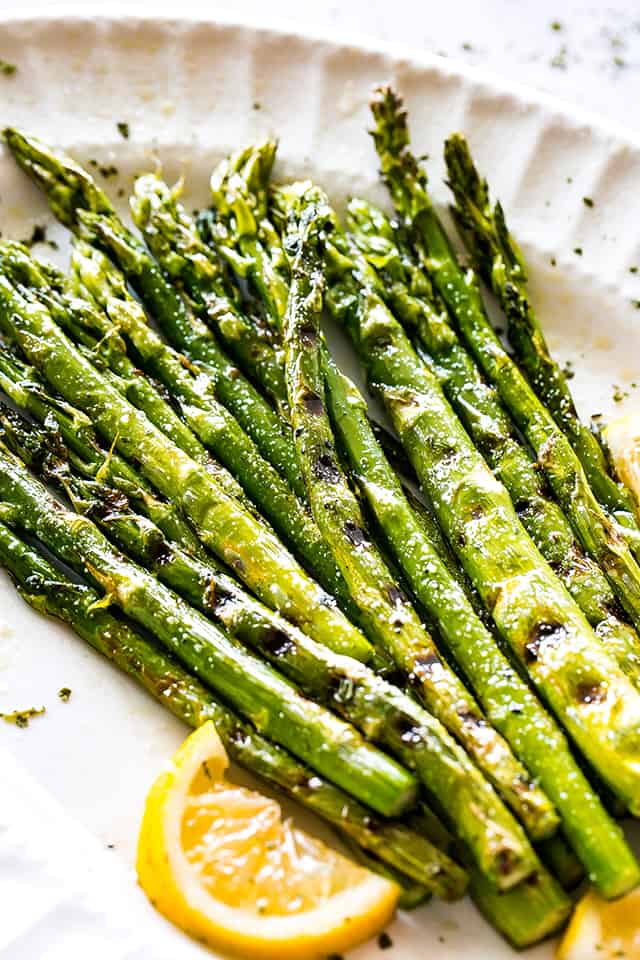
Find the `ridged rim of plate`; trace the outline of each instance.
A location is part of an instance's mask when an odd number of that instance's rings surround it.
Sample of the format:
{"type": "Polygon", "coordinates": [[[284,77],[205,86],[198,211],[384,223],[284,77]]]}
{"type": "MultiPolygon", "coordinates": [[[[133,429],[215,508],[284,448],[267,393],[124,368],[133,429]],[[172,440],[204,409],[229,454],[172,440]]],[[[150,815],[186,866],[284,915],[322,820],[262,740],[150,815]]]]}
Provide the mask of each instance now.
{"type": "Polygon", "coordinates": [[[132,26],[149,22],[164,24],[215,25],[256,30],[275,38],[293,37],[330,44],[343,49],[387,56],[391,59],[406,62],[417,69],[436,69],[449,78],[457,76],[486,87],[494,94],[526,105],[541,107],[561,116],[573,126],[588,127],[599,134],[611,137],[640,152],[640,137],[621,124],[609,121],[600,114],[527,84],[509,79],[497,71],[470,65],[461,60],[423,51],[408,44],[378,41],[369,36],[362,39],[338,29],[321,30],[306,26],[301,29],[285,18],[259,16],[243,17],[224,10],[214,11],[209,17],[186,9],[178,16],[170,13],[171,5],[165,0],[156,0],[153,10],[138,10],[134,12],[119,0],[111,3],[109,14],[102,12],[97,4],[67,1],[57,4],[54,12],[27,4],[18,11],[0,11],[0,24],[25,25],[34,20],[54,25],[63,21],[100,23],[105,26],[125,21],[132,26]]]}

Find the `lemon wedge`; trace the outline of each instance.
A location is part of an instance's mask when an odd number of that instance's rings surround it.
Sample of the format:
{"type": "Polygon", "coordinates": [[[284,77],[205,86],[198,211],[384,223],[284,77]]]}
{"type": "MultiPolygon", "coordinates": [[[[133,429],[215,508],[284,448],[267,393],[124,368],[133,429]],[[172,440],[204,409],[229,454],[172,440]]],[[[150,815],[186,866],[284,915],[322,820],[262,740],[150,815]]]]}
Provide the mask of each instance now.
{"type": "Polygon", "coordinates": [[[170,768],[159,776],[148,794],[138,845],[137,868],[139,882],[154,906],[178,927],[209,945],[245,958],[310,960],[345,951],[379,932],[393,915],[399,895],[399,887],[342,856],[284,819],[278,802],[224,780],[228,758],[211,720],[189,736],[173,757],[170,768]]]}
{"type": "Polygon", "coordinates": [[[639,507],[640,505],[640,412],[635,412],[615,419],[609,422],[604,430],[603,435],[618,476],[631,491],[639,507]]]}
{"type": "Polygon", "coordinates": [[[636,960],[640,960],[640,887],[615,901],[604,900],[592,889],[578,903],[557,954],[557,960],[636,960]]]}

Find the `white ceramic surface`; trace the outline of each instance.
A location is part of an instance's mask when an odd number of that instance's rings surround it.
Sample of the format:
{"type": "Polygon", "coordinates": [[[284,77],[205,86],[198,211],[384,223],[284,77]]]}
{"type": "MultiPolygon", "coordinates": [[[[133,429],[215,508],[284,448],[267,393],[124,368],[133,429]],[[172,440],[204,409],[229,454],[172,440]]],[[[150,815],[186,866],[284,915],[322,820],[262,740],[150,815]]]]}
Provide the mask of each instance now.
{"type": "MultiPolygon", "coordinates": [[[[208,172],[223,152],[267,133],[280,137],[278,176],[312,175],[325,185],[338,206],[354,191],[384,202],[369,138],[367,100],[372,84],[392,78],[407,99],[416,150],[432,154],[429,166],[435,197],[445,203],[441,154],[443,136],[458,128],[466,133],[530,260],[534,297],[553,348],[576,365],[575,390],[584,415],[621,409],[612,400],[614,384],[630,391],[625,405],[636,403],[632,383],[638,377],[640,275],[629,270],[640,263],[637,226],[640,221],[640,144],[629,141],[621,129],[607,130],[541,96],[502,87],[500,81],[442,59],[378,51],[246,26],[182,20],[64,18],[0,22],[0,50],[19,66],[15,77],[0,77],[2,125],[15,123],[68,150],[81,160],[118,165],[119,175],[104,183],[111,193],[130,186],[132,175],[160,162],[168,180],[185,173],[193,207],[205,203],[208,172]],[[124,141],[115,126],[121,120],[130,124],[131,139],[124,141]]],[[[24,606],[4,575],[0,574],[0,711],[45,703],[49,711],[24,730],[1,725],[0,748],[18,760],[0,768],[0,958],[27,960],[96,955],[109,930],[109,957],[134,957],[141,942],[149,945],[144,956],[203,957],[206,952],[167,928],[135,890],[132,867],[137,826],[146,788],[185,732],[180,725],[59,625],[43,621],[24,606]],[[29,790],[31,775],[64,811],[29,790]],[[71,701],[64,705],[56,695],[62,685],[73,689],[71,701]]],[[[449,906],[435,904],[398,920],[390,931],[394,942],[391,960],[414,958],[492,960],[514,956],[466,903],[449,906]]],[[[27,237],[36,223],[51,223],[45,204],[5,153],[0,153],[0,228],[4,236],[27,237]]],[[[353,958],[372,960],[380,955],[375,943],[352,953],[353,958]]],[[[64,232],[54,225],[48,236],[62,243],[57,258],[64,261],[64,232]]],[[[335,342],[346,369],[356,372],[349,350],[335,342]]],[[[551,958],[550,944],[529,952],[531,958],[551,958]]]]}

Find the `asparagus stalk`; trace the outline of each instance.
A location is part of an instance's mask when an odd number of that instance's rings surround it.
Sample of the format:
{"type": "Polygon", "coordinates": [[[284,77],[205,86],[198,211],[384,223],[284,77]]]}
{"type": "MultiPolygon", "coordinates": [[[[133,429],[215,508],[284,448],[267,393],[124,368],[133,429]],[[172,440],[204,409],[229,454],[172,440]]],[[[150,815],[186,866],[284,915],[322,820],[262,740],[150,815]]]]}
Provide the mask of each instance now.
{"type": "Polygon", "coordinates": [[[274,740],[383,815],[393,816],[409,808],[415,801],[415,778],[394,761],[367,743],[355,729],[303,696],[275,670],[243,648],[159,582],[150,573],[126,560],[87,518],[63,508],[11,453],[0,448],[0,497],[19,509],[17,522],[22,529],[39,539],[58,557],[105,592],[104,603],[113,603],[153,635],[188,668],[253,723],[257,730],[274,740]]]}
{"type": "MultiPolygon", "coordinates": [[[[12,574],[24,599],[37,611],[68,623],[80,637],[137,681],[162,704],[191,727],[213,720],[230,758],[283,791],[345,834],[360,849],[370,852],[382,862],[446,900],[456,899],[464,892],[465,874],[454,861],[423,835],[399,822],[382,820],[345,793],[269,741],[215,699],[206,688],[129,625],[97,606],[98,596],[91,588],[73,583],[0,522],[0,562],[12,574]]],[[[526,946],[553,932],[564,920],[570,905],[543,870],[527,883],[499,896],[476,875],[474,886],[476,902],[496,928],[507,935],[512,929],[520,946],[526,946]],[[478,886],[486,898],[478,897],[478,886]]]]}
{"type": "MultiPolygon", "coordinates": [[[[361,849],[375,857],[407,877],[446,900],[456,899],[464,893],[465,874],[455,862],[426,836],[398,822],[383,820],[279,747],[264,738],[222,704],[216,701],[205,687],[130,626],[97,605],[98,595],[89,587],[72,582],[0,522],[0,564],[6,567],[14,578],[24,599],[37,611],[68,623],[80,637],[142,685],[151,695],[191,727],[213,720],[230,758],[277,787],[335,827],[361,849]]],[[[474,887],[476,902],[496,928],[507,935],[513,928],[521,946],[529,945],[557,929],[570,907],[546,872],[540,871],[533,880],[499,896],[476,875],[474,887]],[[486,902],[477,894],[480,887],[486,902]]]]}
{"type": "Polygon", "coordinates": [[[65,402],[51,396],[33,368],[10,355],[9,348],[5,346],[0,351],[0,389],[20,408],[28,413],[47,428],[52,428],[59,433],[69,449],[70,460],[85,476],[107,480],[118,489],[123,490],[137,505],[142,505],[146,512],[168,537],[190,553],[199,556],[206,556],[203,546],[187,522],[171,503],[152,495],[150,487],[139,473],[128,463],[112,451],[104,450],[100,445],[88,417],[65,402]]]}
{"type": "Polygon", "coordinates": [[[152,383],[128,357],[125,345],[116,327],[105,322],[101,312],[96,311],[87,300],[73,295],[63,274],[51,267],[44,267],[32,259],[28,251],[21,244],[6,244],[0,250],[0,256],[3,268],[12,281],[28,296],[33,293],[49,311],[54,320],[81,346],[87,349],[85,355],[102,371],[125,398],[146,414],[151,421],[189,456],[205,464],[228,494],[237,498],[249,509],[255,509],[237,481],[222,465],[213,459],[188,426],[182,421],[156,384],[152,383]]]}
{"type": "Polygon", "coordinates": [[[213,172],[210,182],[212,196],[219,226],[217,233],[218,247],[237,273],[250,279],[266,307],[269,320],[274,331],[281,332],[289,294],[289,262],[276,231],[268,217],[268,188],[277,146],[271,139],[255,146],[251,146],[223,160],[213,172]]]}
{"type": "Polygon", "coordinates": [[[136,179],[131,205],[133,220],[142,233],[149,249],[169,279],[180,286],[189,298],[192,308],[212,329],[246,374],[260,386],[284,416],[288,415],[285,379],[281,354],[271,341],[269,326],[253,323],[235,306],[226,289],[224,272],[219,258],[201,238],[195,222],[186,212],[179,200],[179,188],[170,189],[157,175],[149,174],[136,179]]]}
{"type": "Polygon", "coordinates": [[[520,887],[500,894],[478,873],[471,874],[469,892],[475,904],[489,922],[517,949],[524,949],[557,933],[565,924],[571,912],[572,903],[553,876],[547,871],[539,871],[520,887]]]}
{"type": "MultiPolygon", "coordinates": [[[[332,308],[353,339],[373,390],[382,397],[425,491],[455,551],[487,605],[503,637],[544,698],[590,762],[633,809],[638,810],[637,762],[638,692],[601,645],[582,614],[542,558],[520,524],[506,489],[495,479],[443,397],[437,379],[415,355],[401,327],[368,284],[359,290],[360,309],[355,311],[352,289],[334,285],[331,292],[332,308]]],[[[550,785],[546,789],[561,811],[564,829],[579,857],[605,895],[613,896],[637,882],[638,868],[620,834],[582,777],[568,779],[567,789],[577,787],[582,798],[574,803],[554,796],[550,785]],[[603,858],[609,832],[620,847],[620,859],[603,858]],[[594,845],[595,822],[604,837],[594,845]]]]}
{"type": "Polygon", "coordinates": [[[568,440],[503,347],[486,314],[474,272],[460,267],[444,230],[427,194],[426,177],[409,151],[406,119],[399,98],[387,87],[379,92],[372,104],[376,126],[374,137],[384,176],[399,214],[409,229],[417,251],[436,288],[457,322],[461,332],[483,373],[497,389],[503,402],[531,445],[561,506],[586,550],[603,569],[622,605],[636,627],[640,627],[640,569],[625,542],[601,507],[589,485],[583,469],[568,440]]]}
{"type": "Polygon", "coordinates": [[[192,460],[155,428],[142,413],[128,403],[76,350],[40,304],[29,302],[0,273],[0,325],[8,336],[12,336],[51,385],[69,402],[83,408],[103,437],[128,459],[134,462],[149,482],[181,509],[204,544],[229,565],[257,596],[320,642],[366,660],[371,649],[360,632],[346,619],[330,596],[311,580],[265,524],[247,511],[233,498],[228,496],[203,465],[192,460]]]}
{"type": "Polygon", "coordinates": [[[164,277],[161,270],[146,249],[120,221],[107,197],[87,172],[65,155],[56,153],[36,139],[10,129],[5,131],[5,141],[19,165],[45,192],[51,208],[60,221],[76,231],[80,230],[86,240],[93,241],[114,259],[171,342],[204,369],[215,385],[217,397],[233,414],[264,456],[281,474],[299,495],[303,492],[289,428],[241,373],[220,347],[210,329],[189,309],[185,300],[164,277]]]}
{"type": "Polygon", "coordinates": [[[455,134],[445,142],[445,156],[450,185],[455,199],[454,214],[475,265],[501,302],[509,324],[509,338],[521,366],[540,399],[545,404],[569,439],[582,465],[591,488],[599,500],[617,519],[624,530],[629,530],[637,546],[640,532],[633,500],[626,488],[611,477],[607,458],[595,435],[580,419],[564,372],[551,355],[527,290],[527,270],[521,251],[508,230],[502,207],[498,202],[491,208],[487,183],[478,176],[466,139],[455,134]]]}
{"type": "Polygon", "coordinates": [[[135,680],[179,718],[194,729],[209,719],[213,721],[227,751],[232,759],[276,786],[347,835],[354,844],[370,852],[386,864],[444,899],[455,899],[463,894],[465,883],[464,871],[425,837],[398,822],[383,820],[284,750],[264,738],[251,726],[214,698],[207,688],[181,667],[178,663],[129,625],[100,606],[99,595],[90,587],[73,582],[17,537],[13,531],[0,522],[0,564],[10,572],[23,598],[38,612],[57,618],[72,627],[80,637],[135,680]]]}
{"type": "MultiPolygon", "coordinates": [[[[165,540],[158,528],[133,512],[123,495],[93,482],[88,483],[69,472],[56,449],[44,455],[37,446],[52,447],[47,436],[36,437],[32,428],[10,422],[5,443],[26,461],[44,469],[44,478],[61,484],[69,494],[75,507],[95,521],[118,546],[157,575],[161,580],[210,617],[220,622],[229,633],[270,661],[311,698],[327,705],[361,730],[364,734],[389,750],[426,781],[431,779],[421,771],[434,763],[427,745],[431,738],[440,739],[439,725],[410,698],[352,659],[338,656],[308,638],[250,597],[223,570],[190,557],[165,540]],[[411,743],[402,733],[412,728],[411,743]]],[[[524,807],[539,834],[558,824],[552,808],[542,792],[531,789],[532,802],[524,807]]],[[[445,742],[443,750],[454,764],[456,759],[445,742]]],[[[0,417],[0,436],[4,421],[0,417]]]]}
{"type": "Polygon", "coordinates": [[[147,372],[159,379],[180,404],[185,418],[199,438],[230,471],[275,529],[320,583],[342,603],[348,613],[355,610],[343,578],[316,525],[282,477],[260,453],[232,415],[215,398],[213,384],[204,373],[192,370],[192,365],[162,340],[148,324],[143,310],[127,291],[122,275],[101,252],[82,242],[76,242],[72,256],[72,266],[80,286],[104,311],[98,332],[107,335],[116,327],[131,344],[140,363],[147,372]]]}
{"type": "Polygon", "coordinates": [[[429,901],[431,897],[431,891],[424,886],[408,880],[406,876],[383,862],[359,846],[340,831],[337,833],[346,846],[351,856],[364,867],[379,874],[397,885],[400,889],[400,894],[398,900],[398,908],[406,910],[413,910],[429,901]]]}
{"type": "MultiPolygon", "coordinates": [[[[524,694],[524,702],[533,699],[535,705],[533,713],[537,713],[537,717],[531,718],[527,709],[523,710],[523,721],[521,732],[529,742],[523,753],[532,765],[532,769],[538,773],[541,769],[552,789],[562,805],[570,812],[571,806],[561,786],[565,779],[571,779],[578,769],[570,753],[565,739],[547,715],[531,696],[527,687],[523,685],[499,650],[491,643],[489,650],[491,655],[473,658],[471,651],[464,662],[465,668],[471,660],[471,670],[478,671],[477,662],[485,664],[487,668],[483,690],[491,695],[495,676],[502,675],[503,670],[515,680],[520,692],[524,694]],[[544,759],[548,745],[552,740],[556,745],[559,760],[559,768],[551,772],[544,759]],[[530,724],[533,718],[535,725],[530,724]]],[[[381,455],[371,437],[371,430],[365,420],[357,420],[357,405],[351,396],[351,404],[343,395],[341,409],[343,422],[351,422],[352,431],[366,438],[364,448],[367,452],[366,470],[356,468],[356,475],[370,475],[372,466],[370,458],[381,455]]],[[[503,702],[499,705],[495,699],[490,698],[498,724],[510,715],[509,704],[513,705],[509,688],[509,683],[505,681],[504,687],[498,687],[498,701],[500,692],[504,694],[503,702]]],[[[392,473],[392,480],[387,488],[379,475],[370,485],[373,492],[380,491],[380,499],[384,503],[378,505],[381,512],[389,501],[388,491],[393,489],[394,479],[392,473]]],[[[336,405],[339,395],[339,381],[333,384],[335,396],[332,396],[331,389],[327,391],[329,405],[337,421],[336,405]]],[[[440,622],[439,626],[442,635],[447,636],[447,628],[441,619],[442,609],[449,609],[452,604],[441,604],[441,609],[434,612],[432,603],[430,611],[440,622]]],[[[433,523],[425,530],[430,541],[436,545],[436,549],[442,551],[441,538],[434,538],[433,523]]],[[[397,447],[393,445],[392,453],[396,460],[398,456],[397,447]]],[[[264,276],[262,286],[268,286],[269,276],[264,276]]],[[[354,291],[354,303],[358,300],[357,285],[354,291]]],[[[383,438],[388,449],[389,447],[388,434],[383,438]]],[[[452,646],[456,650],[456,637],[454,632],[452,646]]],[[[513,718],[510,717],[510,729],[513,736],[513,718]]],[[[413,543],[415,538],[407,536],[407,541],[413,543]]],[[[580,786],[587,786],[582,776],[580,786]]],[[[255,198],[255,186],[250,195],[255,198]]],[[[277,204],[273,213],[278,215],[277,204]]],[[[468,629],[460,635],[467,636],[468,629]]],[[[274,295],[274,303],[278,300],[274,295]]],[[[423,520],[423,515],[417,519],[423,520]]],[[[334,256],[338,255],[334,249],[334,256]]],[[[379,427],[376,432],[380,434],[379,427]]]]}
{"type": "MultiPolygon", "coordinates": [[[[542,868],[520,885],[507,892],[498,892],[476,870],[470,869],[470,879],[469,892],[476,905],[490,923],[518,949],[523,949],[556,933],[564,924],[571,910],[571,902],[559,885],[556,879],[546,869],[542,868]]],[[[411,826],[451,855],[458,855],[465,861],[465,853],[434,811],[422,805],[420,813],[410,818],[411,826]]]]}
{"type": "MultiPolygon", "coordinates": [[[[296,245],[292,268],[292,281],[285,322],[285,351],[289,402],[298,452],[312,511],[344,574],[375,642],[403,670],[429,708],[457,735],[491,779],[504,776],[505,762],[509,760],[507,786],[517,787],[521,777],[513,766],[513,758],[502,739],[492,730],[494,746],[490,754],[477,748],[490,731],[477,705],[440,657],[434,643],[394,581],[378,548],[368,537],[359,506],[339,466],[331,429],[324,407],[324,387],[320,362],[319,314],[322,308],[323,278],[322,232],[328,221],[328,208],[320,192],[311,187],[298,196],[278,198],[291,210],[289,249],[296,245]],[[475,723],[466,725],[460,719],[472,715],[475,723]],[[500,769],[492,763],[501,751],[500,769]]],[[[522,865],[531,870],[523,845],[524,837],[508,815],[494,805],[494,817],[506,844],[503,852],[511,863],[500,865],[494,850],[478,847],[475,831],[459,811],[458,828],[481,868],[499,886],[513,885],[512,869],[522,877],[522,865]]],[[[493,806],[488,794],[484,806],[493,806]]],[[[483,845],[491,834],[484,834],[483,845]]],[[[476,776],[478,788],[482,781],[476,776]]]]}
{"type": "Polygon", "coordinates": [[[509,492],[523,525],[545,558],[561,579],[604,643],[636,685],[640,685],[640,644],[637,633],[628,623],[609,583],[597,564],[585,553],[564,514],[553,500],[526,448],[521,444],[494,388],[487,384],[450,324],[447,312],[426,275],[397,240],[387,217],[364,201],[359,200],[349,203],[348,221],[359,249],[365,254],[372,270],[367,273],[376,283],[375,288],[412,337],[417,351],[437,376],[444,392],[478,448],[509,492]]]}
{"type": "MultiPolygon", "coordinates": [[[[166,584],[225,628],[229,633],[270,661],[310,697],[329,706],[417,772],[419,778],[430,786],[436,773],[443,781],[453,776],[460,790],[460,776],[454,770],[462,754],[454,749],[437,722],[413,700],[375,675],[356,661],[336,655],[311,640],[248,596],[220,569],[191,558],[166,541],[157,528],[132,512],[122,496],[99,485],[79,480],[54,461],[44,475],[59,482],[71,496],[75,507],[99,524],[116,544],[150,569],[166,584]],[[437,753],[433,755],[433,742],[437,743],[437,753]],[[408,729],[412,731],[410,741],[405,734],[408,729]]],[[[29,438],[23,427],[16,445],[20,454],[30,461],[29,438]]],[[[463,776],[474,769],[466,760],[463,776]]],[[[476,814],[483,797],[475,797],[476,814]]],[[[472,803],[473,790],[468,791],[467,802],[472,803]]]]}

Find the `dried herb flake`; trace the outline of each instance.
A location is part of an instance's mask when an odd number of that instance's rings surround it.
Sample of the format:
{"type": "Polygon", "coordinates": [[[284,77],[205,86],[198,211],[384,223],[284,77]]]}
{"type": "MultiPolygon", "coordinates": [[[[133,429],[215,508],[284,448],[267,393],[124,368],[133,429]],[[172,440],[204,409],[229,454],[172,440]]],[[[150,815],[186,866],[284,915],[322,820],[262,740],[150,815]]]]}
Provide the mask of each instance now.
{"type": "Polygon", "coordinates": [[[0,717],[8,723],[11,723],[20,728],[26,728],[33,717],[41,715],[46,712],[46,708],[43,706],[39,708],[32,707],[24,710],[18,710],[8,713],[0,713],[0,717]]]}

